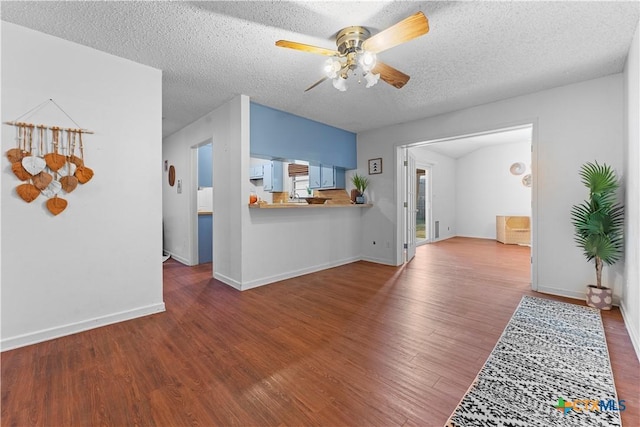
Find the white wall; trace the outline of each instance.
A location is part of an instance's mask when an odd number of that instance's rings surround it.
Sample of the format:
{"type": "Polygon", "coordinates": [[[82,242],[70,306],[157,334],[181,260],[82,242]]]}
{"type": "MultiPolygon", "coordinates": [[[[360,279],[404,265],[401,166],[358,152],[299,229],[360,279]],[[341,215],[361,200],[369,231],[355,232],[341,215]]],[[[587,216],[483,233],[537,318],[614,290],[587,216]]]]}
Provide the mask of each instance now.
{"type": "Polygon", "coordinates": [[[625,175],[626,179],[625,186],[626,229],[625,250],[625,268],[624,289],[621,300],[621,307],[630,336],[639,359],[640,359],[640,95],[640,23],[635,33],[624,70],[625,96],[625,134],[626,139],[625,150],[625,175]]]}
{"type": "MultiPolygon", "coordinates": [[[[156,70],[79,45],[11,24],[2,22],[2,121],[12,120],[51,97],[81,126],[93,130],[96,134],[84,136],[86,163],[96,174],[90,182],[63,196],[69,202],[66,210],[55,217],[47,212],[43,195],[28,205],[16,196],[15,189],[19,182],[12,173],[6,156],[2,155],[2,262],[1,343],[4,350],[164,310],[162,290],[161,201],[161,72],[156,70]]],[[[31,118],[38,123],[74,126],[53,107],[48,107],[31,118]]],[[[2,153],[15,146],[13,126],[2,125],[2,153]]]]}
{"type": "MultiPolygon", "coordinates": [[[[396,146],[533,123],[534,152],[532,157],[534,182],[533,197],[537,215],[533,228],[534,285],[541,291],[580,298],[584,297],[586,285],[594,280],[593,266],[585,261],[580,251],[575,247],[569,213],[572,205],[581,201],[586,196],[577,174],[583,162],[597,160],[622,170],[623,126],[623,81],[621,73],[609,76],[415,121],[358,134],[358,166],[365,169],[367,159],[382,157],[386,173],[373,176],[371,184],[377,203],[364,217],[363,235],[382,241],[399,242],[398,209],[396,198],[396,146]]],[[[390,248],[376,248],[376,252],[368,245],[362,246],[365,257],[372,254],[390,264],[399,264],[400,258],[395,244],[390,248]]],[[[620,263],[605,272],[605,282],[613,287],[616,295],[620,296],[622,267],[620,263]]]]}
{"type": "MultiPolygon", "coordinates": [[[[211,138],[213,142],[214,181],[215,185],[213,206],[214,216],[213,236],[214,242],[214,277],[229,285],[242,290],[361,259],[361,218],[366,208],[305,209],[283,210],[257,210],[248,208],[249,194],[255,187],[249,179],[250,156],[249,113],[249,98],[243,95],[235,98],[223,106],[165,139],[163,143],[163,157],[176,166],[177,178],[183,179],[183,196],[195,191],[188,169],[191,147],[211,138]]],[[[193,244],[189,227],[192,209],[188,198],[179,196],[163,178],[163,211],[165,226],[165,249],[177,259],[188,264],[193,257],[189,249],[193,244]]]]}
{"type": "Polygon", "coordinates": [[[512,215],[531,216],[531,188],[523,186],[522,179],[524,175],[530,173],[531,145],[527,142],[523,143],[503,144],[481,148],[457,159],[457,174],[456,199],[457,203],[456,218],[457,236],[496,239],[496,215],[512,215]],[[527,167],[525,174],[518,176],[510,174],[510,166],[516,162],[523,162],[527,167]]]}
{"type": "Polygon", "coordinates": [[[439,220],[439,237],[435,239],[435,234],[433,241],[437,241],[449,238],[455,236],[457,232],[456,225],[456,212],[457,164],[456,159],[431,151],[428,146],[410,148],[411,153],[415,155],[417,164],[421,164],[432,165],[431,170],[432,174],[430,178],[431,182],[432,198],[432,214],[431,225],[439,220]]]}

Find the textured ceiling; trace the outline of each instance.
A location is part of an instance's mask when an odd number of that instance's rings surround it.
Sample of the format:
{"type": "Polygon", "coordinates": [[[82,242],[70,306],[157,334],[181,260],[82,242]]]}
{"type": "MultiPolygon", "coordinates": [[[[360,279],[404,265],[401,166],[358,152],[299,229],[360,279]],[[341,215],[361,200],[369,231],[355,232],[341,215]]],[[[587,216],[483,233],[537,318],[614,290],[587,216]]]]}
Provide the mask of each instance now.
{"type": "Polygon", "coordinates": [[[634,2],[315,2],[153,2],[1,1],[2,19],[163,70],[163,134],[168,135],[199,118],[239,94],[249,95],[253,101],[355,132],[386,126],[575,82],[621,72],[640,13],[640,3],[634,2]],[[275,47],[275,40],[285,39],[334,49],[337,30],[350,25],[364,25],[375,34],[419,10],[429,18],[431,31],[426,35],[380,54],[380,59],[411,76],[409,83],[399,90],[382,82],[369,90],[352,81],[347,92],[337,92],[328,81],[305,94],[304,89],[321,77],[321,67],[326,57],[275,47]]]}

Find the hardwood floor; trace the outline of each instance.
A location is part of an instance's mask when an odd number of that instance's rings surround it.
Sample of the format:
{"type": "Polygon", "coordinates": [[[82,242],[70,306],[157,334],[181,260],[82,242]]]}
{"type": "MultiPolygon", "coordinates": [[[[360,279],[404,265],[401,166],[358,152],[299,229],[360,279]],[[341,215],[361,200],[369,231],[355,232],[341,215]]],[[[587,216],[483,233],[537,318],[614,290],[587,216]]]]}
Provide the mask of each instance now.
{"type": "MultiPolygon", "coordinates": [[[[164,265],[164,289],[167,312],[106,327],[2,353],[2,426],[87,426],[178,425],[369,426],[442,426],[484,363],[524,293],[556,299],[529,291],[529,249],[485,240],[457,238],[419,247],[416,259],[402,268],[359,262],[240,293],[210,278],[211,264],[190,268],[169,259],[164,265]]],[[[639,425],[639,366],[618,309],[603,314],[619,398],[627,400],[622,422],[628,426],[639,425]]]]}

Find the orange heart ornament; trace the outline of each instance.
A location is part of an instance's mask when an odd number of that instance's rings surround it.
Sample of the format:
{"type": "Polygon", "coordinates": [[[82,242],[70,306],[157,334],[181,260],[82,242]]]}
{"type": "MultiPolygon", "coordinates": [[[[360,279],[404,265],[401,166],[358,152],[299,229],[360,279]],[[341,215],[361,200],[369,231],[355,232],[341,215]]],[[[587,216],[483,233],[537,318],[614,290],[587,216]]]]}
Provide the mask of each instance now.
{"type": "Polygon", "coordinates": [[[61,189],[67,193],[71,193],[77,186],[79,181],[78,180],[75,176],[65,176],[60,179],[60,183],[62,187],[63,188],[61,189]]]}
{"type": "Polygon", "coordinates": [[[30,154],[19,148],[14,148],[9,150],[8,150],[6,154],[8,159],[12,163],[19,162],[26,156],[30,154]]]}
{"type": "Polygon", "coordinates": [[[22,184],[15,188],[17,193],[25,202],[29,203],[36,199],[40,195],[40,190],[32,184],[22,184]]]}
{"type": "Polygon", "coordinates": [[[75,176],[78,180],[80,184],[84,184],[87,182],[92,178],[94,174],[93,170],[85,166],[80,166],[76,168],[75,176]]]}
{"type": "Polygon", "coordinates": [[[33,176],[28,172],[27,171],[22,164],[21,161],[16,162],[12,163],[12,170],[18,179],[22,181],[26,181],[33,176]]]}
{"type": "Polygon", "coordinates": [[[43,190],[48,187],[51,182],[53,178],[50,174],[44,171],[43,171],[38,174],[34,176],[33,175],[32,181],[33,185],[40,190],[43,190]]]}
{"type": "Polygon", "coordinates": [[[48,199],[46,203],[47,208],[53,215],[57,215],[66,209],[68,202],[64,199],[63,199],[56,196],[55,197],[48,199]]]}
{"type": "Polygon", "coordinates": [[[44,157],[46,164],[52,171],[56,171],[61,168],[65,164],[66,160],[66,156],[56,153],[47,153],[44,157]]]}

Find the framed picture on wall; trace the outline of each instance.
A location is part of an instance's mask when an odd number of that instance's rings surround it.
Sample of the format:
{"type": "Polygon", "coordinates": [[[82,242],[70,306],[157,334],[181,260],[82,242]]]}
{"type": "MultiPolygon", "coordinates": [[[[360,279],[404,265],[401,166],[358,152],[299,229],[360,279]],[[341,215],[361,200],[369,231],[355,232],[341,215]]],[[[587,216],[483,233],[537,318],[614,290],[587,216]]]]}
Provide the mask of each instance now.
{"type": "Polygon", "coordinates": [[[369,174],[381,174],[382,172],[382,158],[375,158],[373,159],[369,159],[368,164],[369,174]]]}

